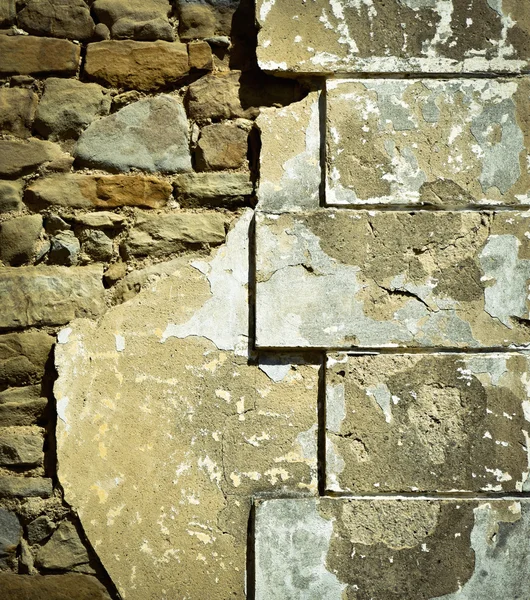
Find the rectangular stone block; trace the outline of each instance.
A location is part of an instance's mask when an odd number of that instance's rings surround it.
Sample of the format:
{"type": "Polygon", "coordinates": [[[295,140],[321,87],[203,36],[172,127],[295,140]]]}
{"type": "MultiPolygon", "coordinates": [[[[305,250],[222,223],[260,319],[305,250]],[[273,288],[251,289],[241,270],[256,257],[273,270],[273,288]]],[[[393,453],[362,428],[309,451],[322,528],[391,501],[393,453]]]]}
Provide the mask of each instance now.
{"type": "Polygon", "coordinates": [[[9,498],[25,498],[34,497],[49,498],[54,490],[51,478],[31,477],[27,477],[0,475],[0,498],[6,497],[9,498]]]}
{"type": "Polygon", "coordinates": [[[530,100],[530,78],[496,80],[487,79],[419,80],[328,80],[327,85],[327,185],[326,202],[330,205],[395,204],[424,204],[447,208],[477,204],[492,205],[517,205],[530,203],[530,128],[528,118],[528,107],[530,100]]]}
{"type": "Polygon", "coordinates": [[[259,347],[317,347],[322,348],[391,347],[495,348],[528,345],[530,258],[529,213],[505,212],[385,212],[320,210],[308,213],[286,214],[258,214],[256,228],[257,244],[256,340],[259,347]]]}
{"type": "Polygon", "coordinates": [[[19,74],[43,75],[50,74],[74,75],[77,70],[80,58],[80,47],[69,40],[18,35],[12,36],[0,35],[0,75],[19,74]]]}
{"type": "Polygon", "coordinates": [[[41,396],[40,386],[35,385],[18,388],[8,388],[0,392],[0,427],[21,426],[33,425],[43,418],[47,405],[47,399],[41,396]]]}
{"type": "MultiPolygon", "coordinates": [[[[0,387],[4,388],[10,386],[22,386],[40,382],[45,372],[45,368],[49,358],[55,340],[52,336],[40,331],[29,331],[31,332],[11,333],[0,336],[0,387]]],[[[0,403],[2,403],[4,396],[7,392],[2,392],[0,403]]],[[[4,312],[7,307],[3,306],[4,312]]]]}
{"type": "Polygon", "coordinates": [[[436,73],[521,72],[527,70],[530,62],[530,14],[526,3],[516,0],[471,0],[464,2],[457,0],[315,0],[309,2],[303,0],[257,0],[256,15],[260,28],[258,42],[258,62],[263,70],[287,74],[337,74],[362,72],[379,73],[419,72],[436,73]]]}
{"type": "Polygon", "coordinates": [[[530,505],[529,500],[438,500],[321,498],[268,500],[257,504],[255,528],[255,600],[290,598],[338,600],[349,598],[360,600],[496,600],[500,599],[525,600],[528,596],[530,505]]]}
{"type": "Polygon", "coordinates": [[[42,429],[34,427],[2,427],[0,430],[0,466],[5,467],[23,467],[27,468],[34,467],[41,465],[44,457],[43,448],[44,441],[42,429]]]}
{"type": "Polygon", "coordinates": [[[530,423],[530,355],[522,353],[472,354],[443,354],[329,355],[326,376],[326,488],[335,492],[369,493],[444,492],[515,492],[530,491],[529,471],[530,423]]]}

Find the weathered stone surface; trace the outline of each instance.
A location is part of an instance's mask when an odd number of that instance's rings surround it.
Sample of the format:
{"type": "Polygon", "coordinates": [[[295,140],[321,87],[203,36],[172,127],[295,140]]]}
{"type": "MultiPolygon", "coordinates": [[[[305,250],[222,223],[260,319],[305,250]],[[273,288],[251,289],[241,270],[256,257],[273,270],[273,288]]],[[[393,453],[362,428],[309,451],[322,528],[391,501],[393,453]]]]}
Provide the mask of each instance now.
{"type": "Polygon", "coordinates": [[[27,538],[30,545],[41,543],[55,531],[56,527],[55,523],[44,514],[27,524],[27,538]]]}
{"type": "Polygon", "coordinates": [[[220,213],[206,212],[202,213],[180,212],[179,213],[161,214],[153,215],[141,213],[137,213],[136,223],[129,233],[124,246],[127,255],[138,256],[159,256],[171,254],[180,251],[188,245],[218,245],[224,242],[226,217],[220,213]]]}
{"type": "Polygon", "coordinates": [[[74,153],[78,161],[85,165],[119,171],[128,171],[133,168],[154,172],[177,173],[191,170],[191,158],[189,148],[189,127],[185,111],[181,101],[177,96],[162,95],[134,102],[114,114],[94,122],[84,131],[78,141],[74,153]]]}
{"type": "Polygon", "coordinates": [[[83,252],[95,261],[108,262],[114,255],[113,243],[112,239],[107,236],[103,231],[95,230],[87,230],[82,233],[81,239],[83,252]]]}
{"type": "Polygon", "coordinates": [[[51,245],[48,257],[50,264],[69,266],[73,266],[77,264],[79,260],[80,246],[80,242],[72,231],[59,231],[51,240],[51,245]]]}
{"type": "Polygon", "coordinates": [[[21,388],[8,388],[0,393],[0,427],[27,426],[36,424],[42,418],[47,406],[47,398],[41,397],[40,386],[28,386],[21,388]]]}
{"type": "Polygon", "coordinates": [[[85,547],[81,541],[74,525],[68,521],[63,521],[55,531],[47,543],[40,548],[36,555],[36,565],[44,569],[52,570],[69,570],[78,565],[89,562],[89,558],[85,547]]]}
{"type": "Polygon", "coordinates": [[[0,176],[9,177],[17,177],[34,171],[43,165],[48,166],[53,169],[55,164],[62,169],[62,164],[66,165],[69,156],[62,152],[59,146],[50,142],[32,138],[26,141],[10,140],[0,140],[0,176]]]}
{"type": "Polygon", "coordinates": [[[179,37],[183,40],[190,40],[198,38],[206,38],[218,36],[230,36],[233,16],[239,5],[240,0],[177,0],[177,6],[179,18],[179,37]]]}
{"type": "Polygon", "coordinates": [[[96,0],[93,4],[93,10],[99,21],[107,25],[113,38],[119,39],[130,38],[141,40],[162,40],[173,41],[174,37],[172,26],[167,19],[171,11],[171,6],[168,0],[96,0]]]}
{"type": "Polygon", "coordinates": [[[524,78],[499,80],[477,79],[453,80],[332,80],[327,84],[327,204],[426,204],[440,207],[463,206],[474,204],[530,204],[530,130],[528,126],[527,109],[530,92],[530,80],[524,78]]]}
{"type": "Polygon", "coordinates": [[[25,332],[0,335],[0,387],[21,386],[39,382],[44,374],[45,365],[49,358],[50,352],[54,343],[54,338],[43,332],[25,332]]]}
{"type": "Polygon", "coordinates": [[[53,140],[60,139],[77,138],[82,131],[98,116],[109,114],[111,100],[105,89],[94,83],[85,83],[72,79],[48,78],[45,84],[44,92],[38,107],[35,123],[35,128],[38,133],[53,140]]]}
{"type": "Polygon", "coordinates": [[[321,167],[320,162],[320,93],[316,92],[310,94],[303,100],[280,109],[276,108],[263,108],[255,124],[260,129],[262,146],[260,154],[260,182],[257,192],[260,209],[270,212],[288,210],[318,208],[320,203],[321,167]]]}
{"type": "Polygon", "coordinates": [[[38,576],[12,574],[14,573],[0,573],[0,587],[10,600],[25,600],[29,598],[33,600],[111,600],[102,584],[94,577],[86,575],[70,573],[66,574],[38,576]]]}
{"type": "Polygon", "coordinates": [[[15,0],[3,0],[0,4],[0,26],[4,27],[12,25],[14,23],[16,15],[16,5],[15,0]]]}
{"type": "MultiPolygon", "coordinates": [[[[77,215],[74,220],[81,225],[94,228],[100,228],[104,229],[109,228],[122,228],[126,222],[126,217],[123,215],[114,213],[107,211],[101,211],[99,212],[86,213],[77,215]]],[[[161,180],[160,183],[164,183],[161,180]]]]}
{"type": "Polygon", "coordinates": [[[0,428],[0,466],[33,467],[42,465],[43,459],[43,441],[42,429],[34,427],[12,427],[10,428],[0,428]]]}
{"type": "Polygon", "coordinates": [[[23,531],[17,516],[13,513],[2,508],[0,508],[0,563],[7,559],[12,558],[15,554],[17,548],[21,540],[23,531]]]}
{"type": "Polygon", "coordinates": [[[80,56],[80,46],[66,40],[28,36],[14,36],[0,35],[0,74],[44,75],[48,74],[59,73],[66,75],[74,75],[78,67],[80,56]]]}
{"type": "MultiPolygon", "coordinates": [[[[33,203],[46,206],[55,205],[76,208],[113,208],[123,206],[135,206],[145,208],[162,208],[167,202],[172,192],[172,186],[165,181],[152,176],[136,175],[95,175],[67,174],[38,179],[27,188],[28,200],[33,203]]],[[[79,219],[85,219],[89,217],[85,215],[79,219]]],[[[120,215],[113,215],[118,220],[120,215]]],[[[102,217],[92,217],[97,219],[102,217]]],[[[95,215],[98,213],[89,213],[95,215]]]]}
{"type": "Polygon", "coordinates": [[[457,600],[511,598],[523,600],[527,592],[527,574],[530,567],[526,544],[530,529],[530,502],[507,500],[472,501],[466,500],[364,500],[323,498],[319,499],[289,499],[264,501],[256,507],[256,600],[268,600],[272,598],[298,598],[336,600],[351,598],[362,600],[457,600]]]}
{"type": "Polygon", "coordinates": [[[19,265],[30,261],[34,258],[38,251],[42,236],[44,232],[42,215],[27,215],[3,222],[0,226],[0,258],[4,263],[12,265],[19,265]]]}
{"type": "Polygon", "coordinates": [[[46,498],[50,497],[53,491],[52,480],[47,478],[33,477],[23,477],[0,475],[0,497],[27,498],[37,497],[46,498]]]}
{"type": "Polygon", "coordinates": [[[454,0],[389,0],[351,1],[341,0],[317,0],[309,3],[292,0],[280,2],[257,0],[256,15],[260,26],[258,50],[258,61],[262,69],[296,74],[309,73],[402,72],[463,73],[486,72],[518,72],[527,70],[530,62],[530,23],[528,11],[523,3],[512,0],[494,3],[489,0],[474,0],[464,3],[454,0]]]}
{"type": "Polygon", "coordinates": [[[29,137],[38,101],[37,95],[30,90],[22,88],[0,88],[0,129],[11,133],[16,136],[24,138],[29,137]]]}
{"type": "Polygon", "coordinates": [[[0,268],[0,293],[5,300],[0,316],[0,329],[23,327],[38,325],[62,325],[77,317],[96,317],[105,310],[104,293],[102,282],[102,268],[93,266],[75,268],[38,266],[40,267],[0,268]]]}
{"type": "Polygon", "coordinates": [[[530,400],[525,382],[529,380],[529,354],[502,353],[498,354],[431,354],[358,356],[341,354],[329,356],[326,383],[326,475],[327,489],[340,492],[370,493],[379,492],[447,492],[454,491],[519,492],[528,490],[529,460],[526,448],[530,439],[530,400]]]}
{"type": "Polygon", "coordinates": [[[31,34],[62,38],[67,38],[84,41],[92,37],[95,25],[90,15],[90,10],[85,0],[25,0],[23,9],[17,13],[17,20],[19,27],[31,34]]]}
{"type": "Polygon", "coordinates": [[[431,213],[381,212],[321,210],[303,214],[257,215],[257,344],[263,347],[334,347],[432,346],[456,348],[528,346],[527,322],[530,317],[527,290],[530,279],[530,246],[527,213],[509,212],[488,213],[458,212],[431,213]]]}
{"type": "Polygon", "coordinates": [[[105,85],[109,85],[120,88],[137,89],[143,91],[153,91],[174,84],[189,72],[189,65],[187,49],[186,45],[178,42],[167,42],[163,41],[149,42],[126,41],[104,41],[88,45],[85,67],[85,72],[87,76],[105,85]]]}
{"type": "Polygon", "coordinates": [[[15,211],[19,211],[23,208],[22,199],[22,189],[23,185],[21,181],[0,181],[0,213],[5,213],[15,211]]]}
{"type": "Polygon", "coordinates": [[[57,384],[59,477],[68,502],[80,513],[84,530],[121,593],[129,599],[170,598],[244,598],[246,540],[251,493],[316,493],[316,416],[318,369],[299,358],[248,361],[248,232],[253,212],[248,210],[230,233],[226,244],[211,259],[194,261],[182,257],[171,276],[159,281],[126,304],[115,307],[97,324],[84,321],[74,323],[66,344],[59,344],[56,357],[60,376],[57,384]],[[122,451],[132,443],[139,449],[131,454],[122,451]],[[145,478],[146,472],[157,473],[155,478],[145,478]],[[138,447],[138,431],[143,436],[138,447]],[[87,466],[80,472],[79,462],[87,466]]]}
{"type": "Polygon", "coordinates": [[[201,131],[201,135],[198,144],[196,154],[198,171],[212,171],[228,169],[237,169],[243,166],[247,161],[247,157],[248,143],[247,145],[248,132],[235,124],[213,124],[204,127],[201,131]]]}
{"type": "Polygon", "coordinates": [[[184,200],[191,199],[201,201],[215,199],[224,199],[228,201],[232,199],[251,195],[253,192],[253,185],[248,172],[239,172],[237,173],[194,173],[178,175],[174,178],[176,193],[179,199],[184,200]]]}
{"type": "Polygon", "coordinates": [[[188,43],[189,67],[201,70],[213,70],[213,57],[211,47],[206,41],[196,41],[188,43]]]}

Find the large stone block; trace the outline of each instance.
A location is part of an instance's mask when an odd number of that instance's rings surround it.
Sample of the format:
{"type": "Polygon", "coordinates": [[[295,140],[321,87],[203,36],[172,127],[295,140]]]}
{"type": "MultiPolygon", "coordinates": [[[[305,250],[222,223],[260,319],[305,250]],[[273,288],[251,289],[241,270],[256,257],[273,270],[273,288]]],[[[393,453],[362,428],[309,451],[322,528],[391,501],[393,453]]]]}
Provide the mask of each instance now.
{"type": "Polygon", "coordinates": [[[426,204],[440,207],[463,206],[474,204],[499,205],[530,204],[530,129],[527,116],[530,97],[530,78],[497,80],[479,79],[451,80],[334,80],[327,83],[327,205],[394,204],[426,204]]]}
{"type": "Polygon", "coordinates": [[[0,35],[0,75],[16,74],[41,75],[58,73],[64,75],[74,75],[78,67],[80,58],[80,46],[66,40],[28,36],[14,36],[0,35]]]}
{"type": "Polygon", "coordinates": [[[258,50],[259,65],[264,70],[295,74],[378,72],[425,72],[432,73],[521,72],[527,70],[530,62],[530,17],[525,3],[514,0],[495,2],[488,0],[376,0],[281,0],[257,0],[256,15],[260,26],[258,50]]]}
{"type": "Polygon", "coordinates": [[[22,9],[17,13],[17,20],[19,27],[32,34],[39,35],[47,35],[51,37],[66,38],[85,41],[93,36],[95,26],[90,13],[90,8],[84,0],[47,0],[26,0],[22,9]]]}
{"type": "Polygon", "coordinates": [[[259,214],[257,221],[257,282],[256,339],[260,347],[328,347],[333,348],[406,346],[460,348],[524,346],[529,345],[528,322],[529,318],[528,287],[530,279],[530,244],[528,230],[528,213],[506,212],[491,213],[465,212],[382,212],[321,210],[308,213],[273,215],[259,214]]]}
{"type": "Polygon", "coordinates": [[[49,358],[52,347],[54,343],[54,338],[44,332],[34,332],[11,333],[0,336],[0,384],[2,388],[9,386],[21,386],[39,382],[43,377],[45,370],[45,366],[49,358]]]}
{"type": "Polygon", "coordinates": [[[61,335],[55,358],[60,375],[55,387],[58,411],[58,453],[59,477],[67,502],[79,512],[85,532],[122,595],[132,600],[167,598],[244,598],[247,530],[252,494],[315,494],[317,483],[316,447],[318,367],[300,358],[248,357],[248,233],[253,211],[247,211],[230,232],[226,243],[208,259],[183,257],[174,261],[174,271],[124,304],[111,309],[98,324],[79,320],[61,335]]]}
{"type": "Polygon", "coordinates": [[[530,355],[521,353],[481,354],[461,354],[356,355],[336,354],[329,356],[326,378],[326,488],[336,492],[368,493],[445,492],[520,492],[529,490],[530,402],[528,384],[530,380],[530,355]]]}
{"type": "Polygon", "coordinates": [[[291,598],[338,600],[349,598],[361,600],[496,600],[502,598],[524,600],[528,594],[528,574],[530,567],[527,542],[530,531],[530,503],[525,500],[413,500],[322,498],[270,500],[258,504],[256,512],[256,600],[291,598]]]}
{"type": "Polygon", "coordinates": [[[198,38],[206,38],[218,36],[231,36],[232,22],[234,14],[240,4],[240,0],[177,0],[177,5],[179,20],[179,37],[183,40],[192,40],[198,38]]]}
{"type": "MultiPolygon", "coordinates": [[[[0,176],[11,178],[17,177],[28,174],[42,166],[46,166],[53,170],[65,170],[73,162],[70,156],[62,152],[59,146],[51,142],[41,140],[34,138],[25,141],[4,139],[0,140],[0,176]]],[[[0,36],[0,39],[5,36],[0,36]]]]}
{"type": "Polygon", "coordinates": [[[48,478],[34,477],[8,476],[1,474],[0,477],[0,498],[48,498],[52,495],[53,489],[52,480],[48,478]]]}
{"type": "Polygon", "coordinates": [[[94,577],[87,575],[72,573],[57,575],[31,576],[4,572],[0,574],[0,588],[9,600],[25,600],[29,598],[33,600],[110,600],[110,597],[101,583],[94,577]]]}
{"type": "Polygon", "coordinates": [[[3,309],[0,314],[0,329],[27,327],[37,325],[64,325],[76,317],[96,317],[105,311],[104,290],[102,280],[103,271],[101,267],[89,266],[76,268],[39,266],[39,267],[0,268],[0,293],[4,299],[3,309]]]}
{"type": "Polygon", "coordinates": [[[32,261],[45,247],[45,242],[42,240],[44,232],[42,215],[27,215],[3,222],[0,226],[0,258],[4,263],[15,266],[32,261]]]}

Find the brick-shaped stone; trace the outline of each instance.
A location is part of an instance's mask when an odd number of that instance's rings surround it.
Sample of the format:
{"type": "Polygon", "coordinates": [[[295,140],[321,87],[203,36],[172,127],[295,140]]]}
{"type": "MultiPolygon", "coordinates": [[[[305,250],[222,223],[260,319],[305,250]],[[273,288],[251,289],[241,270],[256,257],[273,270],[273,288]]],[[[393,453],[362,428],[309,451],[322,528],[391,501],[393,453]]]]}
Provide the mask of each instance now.
{"type": "Polygon", "coordinates": [[[8,388],[0,392],[0,427],[25,426],[37,424],[44,416],[47,405],[47,399],[41,396],[40,386],[35,385],[18,388],[8,388]]]}
{"type": "Polygon", "coordinates": [[[0,75],[20,74],[25,75],[44,75],[51,74],[74,75],[78,68],[80,57],[80,46],[73,43],[68,40],[27,36],[16,36],[0,35],[0,75]]]}
{"type": "Polygon", "coordinates": [[[68,573],[57,575],[45,575],[41,576],[23,575],[3,571],[0,575],[0,587],[7,598],[14,600],[22,600],[27,597],[36,600],[62,600],[66,599],[87,600],[109,600],[110,597],[102,584],[93,576],[76,573],[68,573]]]}
{"type": "Polygon", "coordinates": [[[445,492],[521,492],[530,489],[528,447],[530,440],[530,400],[526,382],[530,380],[530,355],[521,353],[474,354],[446,354],[329,355],[326,377],[326,488],[336,492],[368,493],[445,492]]]}
{"type": "Polygon", "coordinates": [[[43,449],[44,441],[42,429],[34,427],[2,427],[0,430],[0,466],[5,467],[29,468],[42,465],[44,456],[43,449]]]}
{"type": "Polygon", "coordinates": [[[52,479],[47,478],[0,475],[0,498],[48,498],[52,495],[53,489],[52,479]]]}
{"type": "Polygon", "coordinates": [[[448,207],[474,205],[517,205],[530,203],[530,133],[527,121],[527,108],[530,97],[530,78],[519,79],[405,80],[334,80],[327,83],[327,182],[326,203],[331,205],[394,204],[420,204],[448,207]]]}
{"type": "Polygon", "coordinates": [[[296,75],[303,74],[335,74],[364,72],[375,73],[380,72],[397,73],[404,72],[433,73],[522,72],[528,69],[530,62],[530,17],[525,3],[514,0],[495,2],[488,0],[472,0],[465,2],[454,0],[315,0],[308,2],[297,0],[281,1],[257,0],[256,16],[260,26],[258,46],[258,61],[262,69],[296,75]]]}
{"type": "Polygon", "coordinates": [[[530,503],[526,500],[446,500],[321,498],[269,500],[259,503],[256,510],[255,539],[255,600],[290,598],[338,600],[349,597],[361,600],[466,600],[507,598],[521,600],[526,599],[529,564],[527,541],[530,534],[530,503]]]}
{"type": "Polygon", "coordinates": [[[530,246],[527,213],[429,212],[383,212],[322,210],[308,213],[273,215],[259,214],[257,221],[257,284],[256,337],[260,347],[326,347],[333,348],[406,346],[459,348],[525,346],[530,342],[527,324],[530,317],[527,291],[530,278],[530,246]]]}

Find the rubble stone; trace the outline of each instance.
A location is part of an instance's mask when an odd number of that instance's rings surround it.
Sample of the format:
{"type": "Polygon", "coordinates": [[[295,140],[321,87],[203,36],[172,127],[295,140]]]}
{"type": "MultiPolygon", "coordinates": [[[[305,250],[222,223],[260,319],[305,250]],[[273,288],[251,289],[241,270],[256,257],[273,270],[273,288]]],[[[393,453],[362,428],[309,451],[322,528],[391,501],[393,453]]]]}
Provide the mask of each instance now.
{"type": "Polygon", "coordinates": [[[22,9],[17,13],[17,20],[19,27],[31,34],[38,35],[79,40],[84,41],[89,40],[93,35],[95,25],[91,17],[89,8],[84,0],[46,0],[26,0],[22,9]]]}
{"type": "Polygon", "coordinates": [[[226,173],[215,173],[193,173],[177,175],[174,180],[177,197],[181,200],[187,200],[192,199],[202,203],[209,200],[216,200],[229,202],[246,196],[250,196],[253,192],[253,185],[248,172],[226,173]]]}
{"type": "Polygon", "coordinates": [[[207,0],[203,1],[193,0],[177,0],[177,6],[179,18],[179,37],[183,40],[189,40],[219,36],[230,36],[232,27],[232,22],[233,16],[239,5],[240,0],[223,0],[220,2],[216,0],[207,0]]]}
{"type": "Polygon", "coordinates": [[[82,249],[92,260],[104,262],[110,261],[114,254],[113,244],[112,239],[107,236],[103,231],[95,230],[85,230],[81,236],[82,244],[82,249]]]}
{"type": "Polygon", "coordinates": [[[51,336],[43,332],[25,332],[0,335],[0,386],[19,386],[37,383],[42,379],[54,340],[51,336]]]}
{"type": "Polygon", "coordinates": [[[33,138],[26,141],[18,140],[0,140],[0,176],[9,177],[16,177],[27,174],[35,170],[44,165],[53,168],[57,165],[62,171],[67,162],[68,156],[62,152],[59,146],[50,142],[33,138]]]}
{"type": "Polygon", "coordinates": [[[30,90],[22,88],[0,88],[0,129],[9,132],[18,137],[25,138],[29,137],[38,102],[38,98],[36,94],[30,90]]]}
{"type": "Polygon", "coordinates": [[[197,148],[197,164],[200,171],[212,171],[228,169],[237,169],[243,166],[246,161],[248,146],[247,142],[248,132],[233,124],[213,124],[202,128],[200,137],[197,148]]]}
{"type": "Polygon", "coordinates": [[[9,26],[13,24],[15,20],[16,16],[16,5],[15,0],[4,0],[0,5],[0,26],[3,27],[9,26]]]}
{"type": "Polygon", "coordinates": [[[23,208],[22,199],[22,181],[0,181],[0,214],[10,212],[19,211],[23,208]]]}
{"type": "Polygon", "coordinates": [[[213,59],[211,47],[206,41],[195,41],[188,43],[188,51],[190,68],[194,68],[200,70],[207,70],[211,71],[213,68],[213,59]]]}
{"type": "Polygon", "coordinates": [[[36,424],[43,418],[47,405],[47,399],[41,396],[40,386],[28,386],[21,388],[8,388],[0,393],[0,427],[27,426],[36,424]]]}
{"type": "Polygon", "coordinates": [[[45,498],[49,498],[52,494],[53,489],[52,480],[48,478],[8,476],[2,474],[0,477],[0,498],[32,498],[36,497],[45,498]]]}
{"type": "Polygon", "coordinates": [[[23,216],[4,222],[0,225],[0,259],[5,263],[14,266],[29,262],[35,257],[44,232],[42,215],[30,215],[28,216],[23,216]]]}
{"type": "Polygon", "coordinates": [[[0,35],[0,75],[18,74],[23,75],[42,75],[53,74],[74,75],[78,67],[80,58],[80,46],[66,40],[29,36],[14,36],[0,35]]]}
{"type": "Polygon", "coordinates": [[[42,465],[44,456],[43,451],[43,439],[42,430],[34,427],[15,427],[13,428],[0,428],[0,466],[7,467],[34,467],[42,465]]]}
{"type": "Polygon", "coordinates": [[[20,575],[3,572],[0,576],[0,587],[10,600],[25,600],[29,598],[33,600],[111,600],[102,584],[94,577],[87,575],[71,573],[66,574],[38,576],[30,575],[20,575]]]}
{"type": "Polygon", "coordinates": [[[93,4],[93,9],[99,21],[105,24],[109,29],[112,37],[116,39],[130,38],[140,40],[159,40],[173,41],[174,37],[172,26],[167,19],[171,11],[171,6],[168,0],[96,0],[93,4]]]}
{"type": "Polygon", "coordinates": [[[22,537],[22,528],[16,514],[0,507],[0,564],[7,559],[13,558],[22,537]]]}
{"type": "Polygon", "coordinates": [[[69,266],[73,266],[77,264],[79,260],[80,246],[80,242],[72,231],[59,231],[51,240],[51,245],[49,253],[49,264],[69,266]]]}
{"type": "Polygon", "coordinates": [[[63,521],[54,532],[49,540],[38,551],[36,555],[36,565],[41,568],[49,570],[68,570],[77,565],[88,563],[89,559],[86,548],[81,541],[74,525],[68,521],[63,521]]]}

